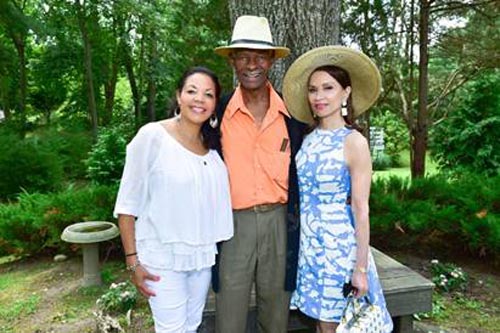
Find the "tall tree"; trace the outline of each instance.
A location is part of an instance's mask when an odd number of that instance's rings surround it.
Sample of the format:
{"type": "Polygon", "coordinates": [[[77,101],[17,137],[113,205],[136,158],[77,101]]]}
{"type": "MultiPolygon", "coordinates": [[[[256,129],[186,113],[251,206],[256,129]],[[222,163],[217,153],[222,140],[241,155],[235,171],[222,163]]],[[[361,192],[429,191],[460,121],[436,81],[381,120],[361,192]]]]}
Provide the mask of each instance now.
{"type": "Polygon", "coordinates": [[[270,79],[276,88],[281,90],[283,76],[290,65],[298,56],[315,47],[327,45],[338,44],[339,40],[340,12],[340,0],[324,0],[318,1],[296,0],[276,0],[271,3],[265,0],[230,0],[228,4],[232,26],[239,15],[254,15],[267,17],[270,23],[275,44],[291,48],[291,55],[284,59],[276,62],[270,75],[270,79]]]}
{"type": "MultiPolygon", "coordinates": [[[[17,53],[18,67],[18,87],[19,97],[17,101],[16,111],[19,113],[19,119],[21,127],[25,127],[27,94],[28,88],[28,81],[26,51],[26,40],[28,35],[29,29],[34,27],[29,18],[25,13],[28,5],[27,1],[6,0],[8,1],[2,1],[0,7],[0,24],[11,40],[17,53]]],[[[7,114],[10,112],[7,109],[7,114]]]]}
{"type": "Polygon", "coordinates": [[[84,53],[84,58],[85,79],[87,90],[87,95],[88,109],[94,138],[97,138],[98,122],[97,109],[94,85],[94,78],[92,66],[92,48],[89,34],[88,23],[95,18],[88,14],[86,6],[86,1],[75,0],[74,5],[75,6],[78,23],[80,30],[84,53]]]}
{"type": "MultiPolygon", "coordinates": [[[[362,47],[364,52],[375,58],[382,72],[385,89],[379,105],[393,110],[399,114],[406,125],[409,133],[412,177],[422,177],[425,173],[425,159],[429,128],[447,114],[442,111],[442,102],[482,68],[479,61],[465,61],[461,59],[448,64],[449,68],[448,72],[436,75],[429,80],[429,67],[435,59],[435,46],[439,45],[442,49],[452,49],[445,43],[438,42],[447,33],[448,29],[441,28],[441,20],[454,20],[461,18],[467,20],[471,12],[490,13],[498,12],[492,0],[472,0],[467,2],[424,0],[386,0],[384,1],[347,1],[345,12],[350,13],[343,23],[343,35],[346,42],[352,41],[362,47]],[[360,31],[359,26],[365,27],[360,31]]],[[[459,59],[464,49],[454,48],[455,59],[459,59]]],[[[489,38],[480,33],[475,38],[485,41],[489,38]]],[[[474,50],[482,55],[481,47],[474,50]]]]}

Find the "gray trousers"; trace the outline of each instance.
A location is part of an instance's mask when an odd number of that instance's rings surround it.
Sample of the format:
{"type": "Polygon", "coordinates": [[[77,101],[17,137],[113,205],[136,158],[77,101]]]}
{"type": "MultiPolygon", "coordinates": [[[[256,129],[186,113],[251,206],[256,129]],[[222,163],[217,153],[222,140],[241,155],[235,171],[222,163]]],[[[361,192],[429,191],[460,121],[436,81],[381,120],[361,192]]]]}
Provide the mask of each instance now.
{"type": "Polygon", "coordinates": [[[269,211],[263,212],[248,210],[234,211],[234,237],[222,245],[219,271],[220,289],[216,296],[216,333],[245,333],[252,285],[255,282],[257,314],[257,325],[259,333],[285,333],[287,330],[290,293],[284,290],[284,286],[286,262],[286,205],[278,205],[269,211]]]}

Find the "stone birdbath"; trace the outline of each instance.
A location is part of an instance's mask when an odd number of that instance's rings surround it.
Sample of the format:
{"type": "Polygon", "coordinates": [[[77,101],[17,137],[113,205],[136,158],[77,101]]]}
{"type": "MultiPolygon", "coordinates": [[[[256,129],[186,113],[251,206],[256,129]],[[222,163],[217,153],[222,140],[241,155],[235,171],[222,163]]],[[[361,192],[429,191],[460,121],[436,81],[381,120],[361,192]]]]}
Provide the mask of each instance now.
{"type": "Polygon", "coordinates": [[[81,244],[83,252],[83,273],[82,285],[86,287],[96,285],[101,285],[102,283],[99,267],[99,258],[98,243],[104,241],[112,239],[119,235],[119,229],[114,223],[103,221],[91,221],[87,222],[82,222],[73,224],[66,227],[61,235],[61,239],[67,242],[81,244]]]}

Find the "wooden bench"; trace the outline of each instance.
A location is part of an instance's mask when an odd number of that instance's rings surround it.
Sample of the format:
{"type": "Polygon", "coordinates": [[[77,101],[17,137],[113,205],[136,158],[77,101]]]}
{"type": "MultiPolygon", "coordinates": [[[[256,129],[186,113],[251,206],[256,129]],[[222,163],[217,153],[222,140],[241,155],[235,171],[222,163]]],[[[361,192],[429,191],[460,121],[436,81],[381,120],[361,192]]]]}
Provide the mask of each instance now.
{"type": "MultiPolygon", "coordinates": [[[[384,292],[388,308],[394,322],[394,333],[409,333],[413,332],[413,314],[420,312],[426,312],[432,310],[432,299],[433,283],[419,274],[383,253],[372,247],[372,252],[376,263],[379,276],[384,292]]],[[[297,311],[291,311],[289,326],[289,332],[306,332],[307,328],[311,328],[310,332],[314,332],[313,328],[314,322],[301,314],[297,311]]],[[[215,310],[215,298],[212,290],[209,294],[205,311],[205,318],[199,333],[213,333],[213,317],[215,310]]],[[[255,293],[252,291],[247,333],[256,332],[255,325],[255,293]]]]}
{"type": "Polygon", "coordinates": [[[383,253],[372,247],[372,252],[376,263],[379,276],[384,292],[388,309],[394,321],[394,333],[408,333],[413,332],[413,313],[432,311],[432,299],[433,283],[419,274],[383,253]]]}

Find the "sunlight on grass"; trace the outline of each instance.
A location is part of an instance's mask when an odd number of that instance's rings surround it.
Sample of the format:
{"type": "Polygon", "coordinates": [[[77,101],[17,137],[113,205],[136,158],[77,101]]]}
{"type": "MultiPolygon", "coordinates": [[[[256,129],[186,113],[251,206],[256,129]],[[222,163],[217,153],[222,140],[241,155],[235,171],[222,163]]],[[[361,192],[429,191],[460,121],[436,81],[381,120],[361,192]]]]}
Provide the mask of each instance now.
{"type": "MultiPolygon", "coordinates": [[[[403,151],[400,155],[400,163],[403,166],[395,168],[391,168],[387,170],[382,170],[374,171],[373,176],[373,180],[384,178],[388,178],[392,176],[403,178],[410,178],[411,176],[409,151],[403,151]]],[[[430,154],[426,154],[426,176],[437,174],[439,171],[438,166],[434,160],[430,156],[430,154]]]]}
{"type": "Polygon", "coordinates": [[[41,297],[35,294],[31,294],[28,298],[16,300],[14,303],[10,303],[9,306],[0,308],[0,316],[5,320],[9,321],[14,320],[21,315],[28,315],[33,313],[37,310],[41,297]]]}
{"type": "Polygon", "coordinates": [[[8,272],[3,272],[0,276],[0,330],[3,332],[11,332],[15,326],[13,323],[21,318],[28,316],[34,313],[38,308],[41,298],[36,291],[36,280],[39,274],[45,267],[40,266],[28,273],[23,270],[8,272]]]}

